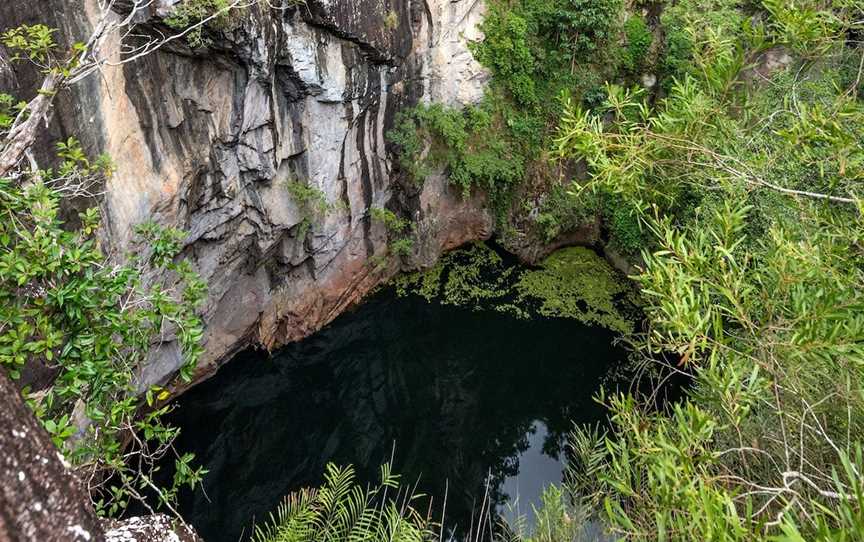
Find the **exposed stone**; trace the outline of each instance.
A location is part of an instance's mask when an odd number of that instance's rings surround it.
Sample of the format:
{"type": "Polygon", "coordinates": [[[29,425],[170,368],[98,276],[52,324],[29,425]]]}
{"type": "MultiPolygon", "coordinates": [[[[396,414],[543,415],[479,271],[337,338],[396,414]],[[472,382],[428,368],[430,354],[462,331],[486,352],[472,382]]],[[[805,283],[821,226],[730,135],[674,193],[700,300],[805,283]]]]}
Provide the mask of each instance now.
{"type": "Polygon", "coordinates": [[[783,46],[774,46],[760,53],[753,63],[741,72],[741,79],[747,82],[758,84],[764,84],[778,71],[786,68],[791,65],[794,59],[787,48],[783,46]]]}
{"type": "Polygon", "coordinates": [[[120,521],[105,521],[103,527],[105,531],[105,542],[202,542],[193,529],[170,518],[162,513],[149,516],[135,517],[120,521]]]}
{"type": "Polygon", "coordinates": [[[161,514],[132,518],[121,522],[98,519],[92,507],[89,495],[79,480],[69,469],[69,465],[54,445],[50,437],[24,401],[16,386],[10,381],[4,371],[0,369],[0,542],[201,542],[194,530],[161,514]]]}
{"type": "Polygon", "coordinates": [[[103,540],[101,529],[87,494],[76,478],[69,472],[47,433],[24,402],[15,386],[9,380],[4,371],[0,369],[0,541],[97,542],[103,540]]]}
{"type": "MultiPolygon", "coordinates": [[[[205,378],[240,349],[257,344],[271,349],[315,332],[404,266],[431,265],[442,251],[491,234],[493,224],[480,199],[464,201],[443,175],[434,176],[419,190],[402,186],[385,136],[398,110],[424,100],[459,105],[481,98],[488,75],[471,56],[467,43],[479,37],[477,26],[484,12],[483,0],[408,0],[397,2],[373,0],[309,0],[302,6],[275,11],[261,5],[235,16],[225,33],[207,31],[211,46],[198,51],[177,42],[122,68],[107,68],[60,99],[50,137],[78,136],[92,153],[107,152],[118,166],[102,200],[107,245],[119,253],[133,249],[133,226],[151,219],[189,232],[184,252],[207,282],[205,352],[195,379],[205,378]],[[387,254],[388,232],[370,219],[370,206],[388,207],[418,222],[415,257],[379,263],[387,254]],[[324,193],[333,210],[314,220],[304,239],[303,214],[283,186],[289,180],[304,182],[324,193]]],[[[14,26],[28,16],[61,28],[58,36],[70,42],[86,36],[97,12],[95,0],[85,0],[86,10],[70,11],[62,0],[45,0],[27,14],[0,6],[0,27],[14,26]]],[[[167,382],[176,372],[182,359],[170,336],[154,352],[139,376],[140,389],[167,382]]],[[[159,18],[169,14],[177,0],[158,0],[138,16],[141,33],[151,28],[166,31],[159,18]]],[[[32,87],[39,75],[17,74],[23,87],[32,87]]],[[[119,42],[109,48],[119,61],[119,42]]]]}

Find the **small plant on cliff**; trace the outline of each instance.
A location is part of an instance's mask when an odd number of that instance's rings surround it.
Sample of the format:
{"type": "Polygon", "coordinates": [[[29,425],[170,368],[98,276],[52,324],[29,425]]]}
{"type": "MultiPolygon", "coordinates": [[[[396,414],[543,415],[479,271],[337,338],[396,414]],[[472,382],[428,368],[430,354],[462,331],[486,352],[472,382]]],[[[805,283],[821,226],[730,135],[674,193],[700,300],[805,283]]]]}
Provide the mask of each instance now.
{"type": "Polygon", "coordinates": [[[302,210],[305,214],[313,216],[318,216],[326,213],[334,208],[334,205],[328,202],[325,193],[316,187],[302,182],[298,180],[289,180],[284,184],[287,190],[292,199],[302,210]]]}
{"type": "Polygon", "coordinates": [[[1,138],[12,125],[17,115],[21,112],[24,107],[25,103],[16,100],[13,96],[4,93],[0,93],[0,136],[1,138]]]}
{"type": "Polygon", "coordinates": [[[22,60],[27,60],[46,70],[56,62],[57,45],[53,36],[57,30],[42,24],[34,25],[24,25],[8,30],[0,35],[1,42],[13,53],[9,61],[14,62],[22,60]]]}
{"type": "Polygon", "coordinates": [[[413,229],[413,224],[409,221],[401,218],[391,211],[384,208],[374,206],[370,208],[370,216],[373,221],[384,225],[392,239],[388,245],[390,252],[397,256],[406,256],[410,255],[414,247],[414,242],[411,236],[413,229]]]}
{"type": "Polygon", "coordinates": [[[399,17],[397,12],[391,9],[387,14],[384,20],[384,26],[387,30],[392,31],[398,28],[399,22],[399,17]]]}
{"type": "Polygon", "coordinates": [[[232,6],[231,0],[182,0],[164,21],[172,28],[186,32],[185,37],[191,47],[202,47],[210,45],[211,41],[204,33],[205,25],[218,29],[226,26],[229,20],[229,12],[232,6]]]}
{"type": "Polygon", "coordinates": [[[325,193],[316,187],[302,182],[298,180],[289,180],[284,184],[290,196],[299,209],[302,215],[302,220],[299,230],[298,237],[302,239],[306,237],[306,235],[312,226],[314,221],[319,220],[329,212],[337,208],[337,205],[328,201],[325,193]]]}

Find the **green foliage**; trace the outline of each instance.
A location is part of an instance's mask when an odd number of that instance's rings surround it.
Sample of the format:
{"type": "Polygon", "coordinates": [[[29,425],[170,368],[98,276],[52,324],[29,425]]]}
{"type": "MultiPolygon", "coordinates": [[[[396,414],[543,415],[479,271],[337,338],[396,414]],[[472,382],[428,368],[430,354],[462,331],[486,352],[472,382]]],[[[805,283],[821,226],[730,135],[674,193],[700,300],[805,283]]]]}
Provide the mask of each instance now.
{"type": "Polygon", "coordinates": [[[388,246],[390,252],[398,257],[406,256],[410,256],[414,249],[413,230],[413,225],[410,221],[400,218],[393,212],[385,208],[372,206],[370,210],[371,219],[375,222],[383,224],[392,238],[388,246]]]}
{"type": "Polygon", "coordinates": [[[527,525],[528,518],[524,515],[517,518],[513,525],[502,521],[498,523],[498,529],[493,538],[496,542],[565,542],[591,539],[587,514],[585,510],[576,504],[580,501],[580,496],[572,495],[566,485],[559,486],[551,485],[543,490],[539,506],[532,505],[532,513],[534,517],[534,527],[529,529],[527,525]]]}
{"type": "Polygon", "coordinates": [[[660,25],[663,31],[662,53],[657,67],[663,88],[668,91],[675,82],[683,79],[686,75],[699,76],[700,72],[695,65],[696,58],[701,54],[713,54],[714,49],[733,46],[742,39],[745,28],[750,24],[736,1],[724,0],[682,0],[677,2],[665,5],[660,17],[660,25]]]}
{"type": "Polygon", "coordinates": [[[53,36],[58,30],[41,24],[24,25],[8,30],[0,35],[3,44],[12,54],[10,61],[28,60],[42,67],[46,67],[53,61],[57,46],[53,36]]]}
{"type": "Polygon", "coordinates": [[[328,464],[323,485],[317,489],[305,489],[289,495],[265,527],[256,527],[253,539],[257,542],[337,542],[352,540],[360,540],[372,542],[419,542],[437,540],[439,534],[433,531],[434,525],[428,517],[414,507],[419,495],[414,495],[409,488],[400,487],[398,476],[392,474],[389,465],[382,465],[380,472],[380,479],[377,485],[363,487],[356,482],[352,467],[343,468],[328,464]]]}
{"type": "Polygon", "coordinates": [[[173,10],[165,20],[166,24],[172,28],[186,32],[185,37],[189,45],[196,48],[210,46],[211,40],[204,34],[205,26],[218,29],[226,26],[229,21],[229,12],[231,5],[230,0],[182,0],[173,10]]]}
{"type": "Polygon", "coordinates": [[[290,180],[285,183],[286,188],[295,204],[302,209],[305,214],[316,216],[324,214],[333,209],[333,205],[327,201],[326,194],[315,186],[308,185],[298,180],[290,180]]]}
{"type": "Polygon", "coordinates": [[[675,79],[683,77],[690,68],[689,62],[692,57],[693,46],[690,35],[682,28],[681,21],[673,16],[665,14],[661,19],[665,30],[663,56],[660,65],[662,73],[667,76],[664,80],[663,86],[668,89],[669,84],[675,79]]]}
{"type": "Polygon", "coordinates": [[[603,221],[608,230],[609,241],[608,246],[619,251],[624,255],[634,259],[638,257],[644,247],[650,245],[651,240],[650,233],[645,231],[642,226],[638,210],[631,207],[625,199],[615,194],[602,194],[603,208],[603,221]]]}
{"type": "Polygon", "coordinates": [[[481,28],[485,36],[484,41],[474,48],[475,57],[486,66],[492,69],[499,81],[511,94],[518,103],[531,106],[537,104],[538,99],[535,81],[535,71],[538,67],[532,48],[529,22],[524,15],[502,2],[493,2],[489,8],[489,12],[481,28]]]}
{"type": "Polygon", "coordinates": [[[669,85],[668,96],[653,106],[643,93],[610,85],[603,118],[575,103],[568,106],[556,144],[560,156],[584,158],[590,176],[584,188],[615,197],[614,209],[627,208],[654,240],[637,278],[645,302],[646,332],[629,337],[641,364],[653,364],[659,355],[672,363],[660,373],[683,372],[693,377],[693,384],[683,401],[658,412],[651,397],[617,394],[600,398],[612,411],[613,430],[604,435],[580,429],[573,440],[578,462],[573,490],[586,496],[615,536],[637,540],[852,540],[863,530],[861,433],[864,428],[864,396],[860,384],[864,375],[864,278],[860,245],[864,235],[861,201],[862,105],[841,75],[848,63],[860,62],[861,50],[839,38],[833,29],[854,27],[860,20],[861,6],[808,2],[765,2],[765,33],[734,2],[681,2],[667,10],[666,21],[675,20],[693,64],[669,85]],[[797,63],[765,76],[768,80],[743,84],[742,73],[747,63],[774,41],[800,52],[797,63]]]}
{"type": "MultiPolygon", "coordinates": [[[[154,341],[176,335],[186,361],[180,376],[188,380],[201,352],[202,324],[195,311],[205,294],[205,286],[186,260],[175,261],[183,234],[151,224],[140,226],[139,233],[151,248],[124,266],[107,261],[97,242],[99,212],[94,208],[80,214],[80,228],[71,228],[60,220],[60,202],[70,184],[83,185],[111,172],[108,160],[87,161],[76,140],[69,140],[57,146],[62,162],[57,171],[42,171],[22,184],[19,179],[0,179],[0,351],[0,365],[16,379],[25,364],[43,364],[58,372],[50,386],[26,394],[29,402],[51,436],[86,481],[90,479],[93,498],[100,513],[118,514],[132,497],[144,490],[156,489],[146,465],[152,466],[152,454],[168,453],[176,432],[158,420],[166,408],[158,408],[141,418],[137,416],[140,401],[133,376],[154,341]],[[125,444],[132,429],[153,442],[125,444]],[[142,277],[159,269],[162,278],[144,286],[142,277]]],[[[186,467],[170,487],[159,491],[160,498],[169,503],[181,483],[196,484],[203,472],[188,466],[191,457],[177,457],[186,467]]]]}
{"type": "Polygon", "coordinates": [[[620,0],[521,0],[514,3],[500,0],[491,3],[488,13],[481,28],[486,38],[472,48],[477,59],[493,71],[497,83],[507,90],[519,105],[537,108],[544,106],[543,101],[551,95],[549,83],[555,83],[563,77],[567,80],[572,64],[579,62],[597,62],[604,46],[614,41],[623,5],[620,0]]]}
{"type": "Polygon", "coordinates": [[[66,180],[75,179],[80,180],[87,177],[100,177],[108,178],[113,174],[114,166],[109,156],[104,154],[91,161],[86,155],[77,139],[71,137],[64,141],[59,141],[56,145],[56,153],[61,162],[55,173],[52,169],[44,172],[45,176],[66,180]]]}
{"type": "Polygon", "coordinates": [[[27,103],[18,101],[13,96],[4,93],[0,93],[0,137],[5,132],[11,128],[18,114],[22,111],[26,104],[27,103]]]}
{"type": "Polygon", "coordinates": [[[782,0],[763,0],[762,4],[771,16],[770,28],[776,36],[779,42],[789,46],[798,54],[810,58],[815,58],[828,52],[839,36],[841,28],[841,20],[830,10],[832,4],[816,0],[805,0],[794,2],[790,2],[782,0]]]}
{"type": "Polygon", "coordinates": [[[644,65],[650,47],[653,40],[653,36],[644,18],[638,15],[631,15],[624,24],[624,31],[626,39],[626,46],[622,51],[622,57],[621,62],[623,68],[636,73],[640,72],[644,65]]]}
{"type": "MultiPolygon", "coordinates": [[[[27,61],[38,67],[43,74],[52,74],[61,76],[65,78],[71,76],[74,70],[81,66],[81,62],[87,50],[87,45],[81,42],[72,43],[65,55],[55,41],[54,34],[59,30],[42,24],[29,25],[25,24],[8,30],[0,34],[0,41],[12,54],[9,59],[12,63],[27,61]]],[[[53,92],[50,90],[44,89],[39,92],[53,92]]]]}
{"type": "Polygon", "coordinates": [[[387,14],[384,20],[384,26],[387,30],[392,31],[398,28],[399,22],[399,17],[396,11],[391,9],[387,14]]]}
{"type": "Polygon", "coordinates": [[[373,220],[382,224],[392,233],[401,234],[410,231],[412,226],[410,222],[397,216],[394,212],[385,208],[372,206],[370,209],[370,213],[373,220]]]}
{"type": "Polygon", "coordinates": [[[391,252],[398,257],[406,257],[412,255],[414,248],[414,241],[410,238],[401,238],[390,242],[388,247],[391,252]]]}
{"type": "Polygon", "coordinates": [[[449,181],[461,189],[463,195],[467,196],[473,186],[478,186],[492,195],[503,193],[523,175],[522,157],[513,143],[499,136],[493,122],[492,104],[488,103],[483,106],[468,108],[464,111],[438,105],[422,106],[400,113],[395,130],[388,134],[389,139],[402,147],[400,163],[418,182],[429,174],[433,167],[444,168],[449,176],[449,181]]]}

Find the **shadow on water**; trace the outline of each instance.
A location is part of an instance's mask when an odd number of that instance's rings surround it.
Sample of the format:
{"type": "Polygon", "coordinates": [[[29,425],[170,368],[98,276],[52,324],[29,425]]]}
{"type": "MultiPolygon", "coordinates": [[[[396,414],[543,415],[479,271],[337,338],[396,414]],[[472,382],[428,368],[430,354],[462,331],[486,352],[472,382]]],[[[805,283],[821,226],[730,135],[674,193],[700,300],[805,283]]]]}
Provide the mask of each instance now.
{"type": "Polygon", "coordinates": [[[596,423],[604,420],[604,410],[592,400],[609,369],[623,360],[626,353],[612,346],[612,333],[566,320],[544,319],[522,320],[493,311],[476,311],[426,302],[417,297],[400,298],[387,289],[310,338],[283,349],[271,359],[261,352],[244,352],[210,380],[181,397],[169,420],[182,429],[177,449],[196,453],[198,461],[210,471],[201,489],[181,495],[181,513],[210,542],[232,542],[249,535],[253,522],[265,520],[286,494],[301,487],[319,484],[326,462],[355,465],[360,481],[375,481],[379,465],[390,458],[395,445],[394,469],[406,484],[417,482],[418,491],[439,498],[447,491],[447,525],[465,528],[483,498],[486,477],[491,472],[493,501],[500,509],[517,495],[521,511],[529,511],[545,484],[561,480],[561,450],[572,423],[596,423]]]}

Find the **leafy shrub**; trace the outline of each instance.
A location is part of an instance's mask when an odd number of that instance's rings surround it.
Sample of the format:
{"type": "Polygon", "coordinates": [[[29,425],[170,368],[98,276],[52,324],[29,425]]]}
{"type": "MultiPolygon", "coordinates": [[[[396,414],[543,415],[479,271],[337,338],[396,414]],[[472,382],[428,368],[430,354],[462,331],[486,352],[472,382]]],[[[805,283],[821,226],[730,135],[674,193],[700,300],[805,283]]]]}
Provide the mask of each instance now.
{"type": "Polygon", "coordinates": [[[411,224],[410,222],[399,217],[393,212],[385,208],[373,206],[370,210],[371,218],[375,221],[381,223],[386,227],[388,231],[399,234],[408,232],[411,228],[411,224]]]}
{"type": "Polygon", "coordinates": [[[648,233],[644,231],[640,222],[638,209],[633,208],[622,198],[613,194],[603,194],[603,223],[609,229],[609,244],[619,250],[625,255],[634,258],[638,256],[643,248],[650,245],[650,238],[648,233]]]}
{"type": "Polygon", "coordinates": [[[622,13],[623,3],[619,0],[520,0],[514,3],[498,0],[491,2],[488,14],[481,26],[485,39],[471,47],[475,57],[493,72],[496,84],[507,90],[519,106],[543,110],[559,91],[578,81],[570,76],[574,65],[585,63],[602,63],[603,51],[606,46],[614,43],[617,35],[617,25],[622,13]]]}
{"type": "Polygon", "coordinates": [[[53,37],[57,30],[42,24],[24,25],[6,31],[0,37],[3,44],[13,53],[10,61],[14,62],[25,59],[29,60],[42,67],[47,67],[52,61],[57,45],[53,37]]]}
{"type": "Polygon", "coordinates": [[[622,49],[622,67],[631,72],[640,72],[642,69],[652,42],[653,36],[644,18],[638,15],[630,15],[624,25],[624,30],[626,42],[626,47],[622,49]]]}
{"type": "Polygon", "coordinates": [[[320,220],[325,215],[339,206],[328,201],[325,193],[316,187],[302,182],[298,180],[288,180],[285,184],[286,189],[294,202],[299,208],[302,218],[297,235],[298,239],[304,239],[316,221],[320,220]]]}
{"type": "Polygon", "coordinates": [[[837,39],[841,28],[840,20],[830,9],[830,5],[816,0],[805,0],[798,2],[790,2],[782,0],[762,0],[762,4],[771,16],[770,28],[775,34],[779,42],[787,45],[800,55],[810,58],[824,55],[837,39]]]}
{"type": "MultiPolygon", "coordinates": [[[[572,490],[587,495],[614,536],[636,540],[853,540],[864,527],[862,460],[864,333],[860,240],[864,237],[858,152],[864,139],[860,126],[864,105],[838,83],[849,45],[817,25],[796,38],[813,47],[793,65],[758,84],[739,85],[742,67],[772,40],[791,42],[776,30],[789,22],[769,8],[765,22],[773,37],[748,27],[749,16],[732,1],[683,1],[668,9],[691,39],[693,66],[669,86],[669,94],[653,107],[641,93],[610,86],[605,120],[573,104],[562,120],[557,152],[584,159],[589,169],[588,187],[619,199],[612,210],[631,208],[656,245],[643,251],[644,267],[636,278],[645,299],[646,333],[631,336],[635,359],[661,376],[684,373],[693,381],[683,401],[657,412],[653,397],[622,393],[600,398],[612,411],[613,430],[604,436],[578,431],[574,444],[580,466],[572,490]]],[[[858,24],[860,10],[829,12],[842,26],[858,24]]],[[[786,2],[779,9],[801,11],[816,4],[786,2]]]]}
{"type": "Polygon", "coordinates": [[[370,214],[373,221],[383,224],[392,238],[388,246],[390,252],[397,256],[408,256],[412,253],[414,246],[414,242],[412,237],[413,231],[413,225],[410,221],[400,218],[393,212],[387,209],[373,206],[370,210],[370,214]]]}
{"type": "Polygon", "coordinates": [[[11,127],[17,116],[24,107],[24,102],[17,101],[13,96],[4,93],[0,93],[0,135],[11,127]]]}
{"type": "Polygon", "coordinates": [[[314,216],[318,216],[331,210],[335,206],[327,201],[326,194],[315,186],[309,185],[298,180],[289,180],[284,184],[292,199],[301,209],[304,214],[314,216]]]}
{"type": "Polygon", "coordinates": [[[577,61],[586,62],[594,62],[602,58],[601,47],[615,42],[624,6],[622,0],[555,0],[551,1],[535,0],[526,0],[522,3],[526,10],[538,22],[540,36],[546,43],[546,49],[561,51],[553,56],[563,55],[577,61]]]}
{"type": "Polygon", "coordinates": [[[19,179],[0,179],[0,214],[11,219],[0,222],[0,298],[0,365],[14,378],[19,378],[21,366],[43,363],[57,371],[56,379],[44,389],[23,392],[43,425],[89,487],[99,514],[116,514],[144,490],[156,490],[161,503],[170,503],[182,483],[197,484],[203,472],[190,466],[192,456],[176,454],[179,474],[169,486],[160,489],[152,482],[155,458],[172,452],[171,443],[178,432],[159,421],[168,407],[157,408],[156,402],[167,398],[168,392],[159,388],[146,390],[146,400],[155,410],[142,417],[137,416],[141,398],[132,378],[155,340],[170,334],[177,337],[185,361],[179,376],[188,382],[202,352],[203,324],[195,312],[207,289],[187,260],[177,259],[185,234],[150,223],[141,225],[136,231],[148,247],[126,265],[111,264],[101,250],[97,238],[99,214],[95,207],[81,214],[78,229],[60,221],[60,200],[70,186],[84,187],[111,172],[109,160],[88,161],[75,140],[68,140],[57,145],[62,162],[57,171],[42,171],[22,184],[19,179]],[[125,445],[131,430],[149,440],[125,445]],[[143,277],[159,271],[161,278],[145,287],[143,277]]]}
{"type": "Polygon", "coordinates": [[[492,70],[498,82],[512,94],[517,103],[527,106],[535,106],[539,100],[535,83],[537,64],[531,44],[529,21],[517,11],[502,2],[492,2],[489,8],[489,12],[481,28],[485,36],[484,40],[472,49],[477,60],[492,70]]]}

